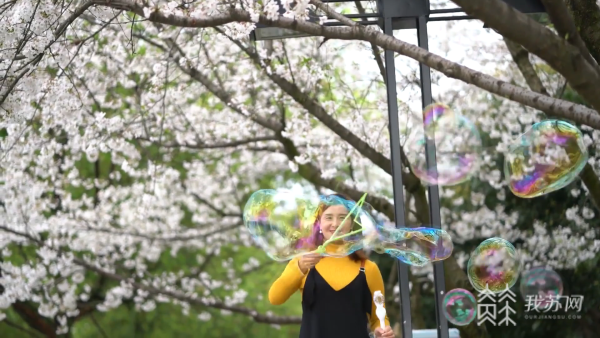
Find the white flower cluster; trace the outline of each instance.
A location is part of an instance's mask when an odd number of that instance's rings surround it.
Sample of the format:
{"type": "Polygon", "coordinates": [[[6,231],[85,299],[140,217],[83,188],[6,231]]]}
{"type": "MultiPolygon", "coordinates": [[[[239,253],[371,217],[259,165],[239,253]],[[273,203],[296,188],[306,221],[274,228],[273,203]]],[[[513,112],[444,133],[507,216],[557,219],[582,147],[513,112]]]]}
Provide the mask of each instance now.
{"type": "MultiPolygon", "coordinates": [[[[0,296],[0,321],[7,309],[20,300],[36,303],[38,315],[56,319],[59,334],[68,331],[71,320],[90,308],[108,312],[131,300],[139,311],[153,311],[159,303],[172,302],[188,315],[192,303],[217,308],[225,316],[255,297],[241,288],[242,277],[265,264],[258,258],[232,259],[237,248],[254,246],[251,236],[241,229],[244,200],[270,175],[281,184],[286,170],[304,174],[314,168],[323,180],[336,179],[342,184],[391,200],[391,178],[342,138],[348,132],[387,157],[390,152],[385,87],[358,82],[364,74],[337,68],[349,56],[326,44],[319,48],[320,38],[274,41],[270,51],[257,50],[245,41],[255,23],[230,24],[214,29],[179,28],[139,20],[102,7],[92,8],[70,25],[58,41],[52,34],[71,13],[78,2],[15,1],[0,16],[0,77],[15,84],[0,106],[0,284],[5,289],[0,296]],[[98,284],[89,274],[98,274],[119,284],[110,287],[98,284]],[[175,267],[162,265],[168,258],[178,261],[175,267]],[[328,119],[336,121],[331,129],[320,122],[328,119]],[[287,81],[293,87],[276,85],[278,79],[287,81]],[[304,95],[308,100],[294,99],[291,95],[304,95]]],[[[507,101],[491,104],[488,95],[459,83],[440,96],[440,102],[456,97],[456,103],[499,146],[495,149],[486,149],[478,178],[491,186],[491,192],[441,189],[443,224],[457,243],[495,236],[526,243],[519,248],[529,262],[545,262],[567,269],[599,253],[598,235],[591,225],[597,223],[598,212],[583,204],[568,210],[561,228],[550,231],[539,221],[528,231],[516,229],[520,216],[502,206],[507,191],[495,159],[525,126],[542,118],[538,113],[507,101]],[[494,205],[485,202],[489,195],[498,198],[494,205]]],[[[184,4],[172,1],[144,1],[146,19],[156,13],[202,19],[221,13],[229,5],[222,1],[210,0],[184,4]]],[[[261,10],[255,1],[234,2],[249,12],[256,23],[262,13],[272,21],[279,13],[275,1],[267,1],[261,10]]],[[[286,16],[306,20],[308,0],[282,1],[286,16]]],[[[584,128],[586,145],[600,155],[600,132],[584,128]]],[[[409,75],[398,82],[410,93],[418,87],[409,75]]],[[[570,193],[582,200],[589,194],[577,183],[570,193]]],[[[407,104],[401,102],[401,121],[407,121],[412,114],[407,104]]],[[[497,43],[484,40],[479,47],[496,52],[497,43]]],[[[197,316],[205,322],[218,312],[208,309],[197,316]]],[[[500,64],[501,76],[512,77],[514,70],[500,64]]],[[[588,162],[600,173],[598,154],[588,162]]],[[[0,82],[0,99],[8,87],[0,82]]],[[[367,45],[356,43],[356,51],[367,45]]]]}

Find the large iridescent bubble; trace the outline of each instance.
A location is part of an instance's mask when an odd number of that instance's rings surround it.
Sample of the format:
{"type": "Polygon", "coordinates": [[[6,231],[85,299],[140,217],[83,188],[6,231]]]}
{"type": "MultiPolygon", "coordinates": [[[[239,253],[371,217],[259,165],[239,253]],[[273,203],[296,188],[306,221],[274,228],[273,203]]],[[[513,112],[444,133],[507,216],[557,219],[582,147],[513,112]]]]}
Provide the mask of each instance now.
{"type": "Polygon", "coordinates": [[[477,312],[477,303],[475,297],[467,290],[458,288],[450,291],[446,294],[443,300],[444,314],[448,321],[458,326],[462,326],[470,324],[475,319],[477,312]]]}
{"type": "Polygon", "coordinates": [[[244,223],[256,244],[264,250],[268,256],[277,261],[285,261],[303,255],[316,252],[324,256],[346,256],[362,248],[377,238],[376,223],[372,216],[362,208],[363,199],[357,203],[335,195],[315,197],[298,196],[289,192],[270,189],[264,189],[254,192],[247,202],[243,213],[244,223]],[[328,241],[321,232],[320,217],[326,209],[335,205],[342,205],[347,211],[346,215],[344,220],[335,220],[340,224],[348,224],[347,228],[340,226],[328,241]]]}
{"type": "Polygon", "coordinates": [[[426,185],[436,185],[449,186],[459,184],[468,180],[479,168],[482,145],[481,137],[475,125],[468,119],[444,106],[430,108],[426,108],[424,117],[426,121],[424,128],[414,128],[407,138],[404,148],[412,170],[417,177],[426,185]],[[435,141],[435,158],[438,166],[430,168],[427,159],[428,150],[432,152],[431,148],[426,149],[427,141],[431,142],[435,141]]]}
{"type": "Polygon", "coordinates": [[[535,124],[521,136],[511,145],[505,158],[504,170],[510,189],[516,196],[524,198],[533,198],[563,188],[574,180],[584,167],[588,159],[588,153],[583,141],[583,136],[580,130],[567,122],[558,120],[547,120],[535,124]]]}
{"type": "Polygon", "coordinates": [[[298,198],[290,192],[273,190],[259,190],[252,194],[247,202],[243,213],[244,223],[257,245],[263,249],[268,256],[277,261],[285,261],[314,250],[318,247],[314,243],[310,243],[305,239],[312,238],[314,227],[314,217],[319,204],[319,199],[306,197],[298,198]],[[303,239],[303,245],[296,245],[303,239]]]}
{"type": "Polygon", "coordinates": [[[521,268],[521,264],[515,248],[511,243],[501,238],[494,237],[484,241],[473,251],[469,260],[467,270],[469,280],[474,288],[478,291],[482,291],[486,289],[486,284],[490,292],[498,293],[502,292],[507,288],[511,288],[517,281],[521,268]]]}
{"type": "Polygon", "coordinates": [[[456,120],[454,111],[448,106],[444,104],[438,103],[433,103],[424,108],[423,113],[423,119],[424,129],[427,131],[434,132],[440,129],[451,128],[455,126],[455,122],[456,120]]]}
{"type": "Polygon", "coordinates": [[[397,228],[382,226],[378,227],[379,239],[371,244],[371,249],[379,253],[385,253],[407,264],[417,266],[423,266],[431,262],[443,260],[449,257],[453,250],[453,245],[451,237],[446,231],[439,229],[422,227],[414,228],[397,228]]]}
{"type": "Polygon", "coordinates": [[[563,283],[560,275],[550,268],[544,267],[535,267],[523,273],[520,284],[520,291],[523,298],[527,303],[533,305],[537,309],[545,309],[547,308],[559,300],[559,298],[563,293],[563,283]]]}

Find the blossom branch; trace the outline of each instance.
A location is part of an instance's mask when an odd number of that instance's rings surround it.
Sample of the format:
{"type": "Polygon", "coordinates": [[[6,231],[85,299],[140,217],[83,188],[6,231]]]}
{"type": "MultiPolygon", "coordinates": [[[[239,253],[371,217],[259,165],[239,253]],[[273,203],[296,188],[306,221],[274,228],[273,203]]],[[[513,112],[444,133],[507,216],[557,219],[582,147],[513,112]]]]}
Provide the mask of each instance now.
{"type": "MultiPolygon", "coordinates": [[[[75,264],[106,278],[125,283],[131,285],[133,288],[145,291],[156,296],[163,295],[183,302],[221,310],[231,311],[231,312],[245,315],[251,317],[255,322],[262,323],[284,325],[298,324],[302,321],[299,317],[287,316],[273,316],[261,314],[254,310],[241,306],[229,305],[219,301],[207,301],[197,298],[196,295],[186,295],[178,291],[171,291],[162,289],[149,285],[143,283],[135,282],[134,277],[128,276],[124,276],[108,271],[96,266],[91,263],[79,258],[75,257],[72,260],[75,264]]],[[[15,235],[25,238],[41,246],[45,246],[44,241],[37,239],[29,234],[23,233],[0,225],[0,229],[15,235]]],[[[47,335],[54,331],[46,329],[42,332],[47,335]]],[[[20,307],[23,312],[28,309],[20,307]]],[[[17,305],[20,303],[16,303],[12,306],[17,305]]]]}
{"type": "MultiPolygon", "coordinates": [[[[387,157],[373,148],[359,137],[340,123],[326,111],[324,107],[317,101],[304,92],[294,83],[275,73],[266,69],[265,66],[269,66],[270,60],[261,60],[258,54],[253,51],[234,39],[229,39],[234,43],[252,59],[256,66],[264,70],[265,75],[269,78],[298,103],[304,107],[308,112],[354,148],[362,155],[387,173],[391,175],[391,160],[387,157]]],[[[415,194],[419,198],[426,203],[417,203],[417,215],[428,215],[428,209],[422,209],[427,207],[425,192],[419,180],[411,171],[407,173],[402,171],[403,184],[408,191],[415,194]]],[[[410,168],[402,149],[401,148],[402,157],[404,161],[404,167],[410,168]]],[[[422,222],[427,223],[428,216],[423,216],[422,222]]],[[[216,28],[220,33],[225,34],[220,29],[216,28]]]]}
{"type": "MultiPolygon", "coordinates": [[[[378,66],[380,74],[382,77],[383,82],[386,83],[385,68],[385,67],[381,53],[379,49],[375,44],[371,43],[371,50],[374,58],[378,66]]],[[[362,5],[361,1],[355,1],[354,3],[358,10],[359,14],[366,14],[366,12],[363,6],[362,5]]]]}
{"type": "MultiPolygon", "coordinates": [[[[210,144],[207,144],[202,141],[196,144],[175,142],[173,143],[164,143],[160,144],[161,147],[170,148],[174,148],[203,149],[214,149],[231,148],[249,144],[258,142],[269,141],[275,141],[277,140],[275,136],[258,136],[251,138],[227,142],[218,142],[210,144]]],[[[137,137],[136,139],[155,143],[149,138],[145,137],[137,137]]]]}
{"type": "MultiPolygon", "coordinates": [[[[359,40],[371,42],[380,47],[412,58],[448,76],[476,86],[490,92],[509,99],[559,117],[573,120],[600,130],[600,115],[594,110],[578,104],[545,96],[527,89],[507,83],[496,78],[479,72],[431,53],[417,46],[407,43],[364,26],[340,27],[327,27],[304,21],[281,17],[271,21],[261,14],[258,21],[264,25],[290,29],[317,36],[323,36],[331,39],[352,40],[359,40]]],[[[235,22],[242,22],[253,23],[251,16],[248,12],[233,8],[228,8],[219,13],[209,17],[191,17],[183,15],[164,14],[159,11],[153,11],[148,16],[148,20],[173,26],[202,28],[222,25],[235,22]]],[[[131,0],[94,0],[96,5],[128,10],[139,15],[144,15],[144,7],[131,0]]],[[[565,43],[555,46],[550,46],[551,49],[564,48],[570,53],[574,47],[565,43]]],[[[583,82],[587,83],[597,75],[588,69],[592,74],[583,74],[585,78],[574,83],[583,82]]],[[[596,91],[600,91],[600,87],[590,85],[593,89],[584,90],[586,99],[596,91]]],[[[600,108],[600,93],[592,95],[590,102],[596,102],[600,108]]],[[[510,26],[512,21],[505,18],[503,24],[510,26]]],[[[539,42],[542,37],[534,35],[533,40],[539,42]]],[[[520,33],[527,30],[527,28],[519,31],[518,35],[533,35],[520,33]]]]}
{"type": "MultiPolygon", "coordinates": [[[[598,111],[600,111],[600,86],[596,85],[600,82],[600,72],[594,64],[590,64],[579,49],[556,35],[551,31],[525,14],[515,9],[503,1],[495,0],[472,1],[468,0],[452,0],[464,10],[467,14],[480,19],[503,36],[524,46],[527,50],[543,59],[552,67],[562,74],[576,91],[598,111]]],[[[597,119],[600,119],[600,114],[595,114],[597,119]]],[[[576,122],[587,124],[584,120],[576,122]]],[[[553,112],[545,111],[550,114],[557,115],[553,112]]]]}
{"type": "MultiPolygon", "coordinates": [[[[84,222],[88,224],[88,227],[84,228],[76,228],[73,230],[106,233],[121,236],[125,236],[137,238],[142,238],[153,241],[164,242],[182,242],[206,238],[220,233],[229,231],[241,227],[241,223],[234,224],[218,228],[210,231],[200,232],[197,230],[189,230],[185,232],[176,234],[169,236],[168,235],[162,236],[154,236],[146,234],[126,231],[119,231],[109,228],[101,228],[89,226],[89,222],[84,222]]],[[[0,230],[6,230],[1,227],[0,230]]]]}
{"type": "Polygon", "coordinates": [[[188,303],[217,309],[230,311],[234,313],[242,314],[251,317],[255,322],[262,323],[283,325],[298,324],[302,321],[299,317],[285,316],[270,316],[261,314],[254,310],[239,306],[232,305],[228,305],[222,302],[214,301],[208,302],[191,296],[187,296],[179,292],[165,290],[133,281],[133,277],[125,277],[115,273],[110,272],[95,266],[79,258],[73,258],[74,263],[98,274],[113,280],[126,283],[137,289],[146,291],[156,296],[162,295],[188,303]]]}

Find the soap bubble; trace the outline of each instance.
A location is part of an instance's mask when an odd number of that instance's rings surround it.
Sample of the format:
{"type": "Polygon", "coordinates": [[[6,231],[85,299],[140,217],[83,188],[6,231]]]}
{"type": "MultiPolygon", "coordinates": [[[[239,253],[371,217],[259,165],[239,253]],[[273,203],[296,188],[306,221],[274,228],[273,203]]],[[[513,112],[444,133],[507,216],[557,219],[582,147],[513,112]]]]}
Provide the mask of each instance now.
{"type": "Polygon", "coordinates": [[[547,308],[555,302],[559,301],[559,297],[562,296],[563,290],[563,284],[560,275],[550,268],[542,267],[535,267],[523,273],[521,278],[520,289],[521,294],[524,300],[538,309],[542,310],[547,308]]]}
{"type": "Polygon", "coordinates": [[[494,237],[483,241],[473,252],[469,260],[467,269],[469,281],[477,291],[482,291],[486,289],[486,283],[490,291],[496,293],[504,291],[507,288],[511,288],[516,282],[520,272],[521,264],[516,252],[515,247],[509,242],[501,238],[494,237]]]}
{"type": "Polygon", "coordinates": [[[450,291],[446,294],[443,300],[444,314],[448,321],[458,326],[464,326],[470,324],[476,316],[477,310],[476,300],[472,293],[464,289],[457,288],[450,291]]]}
{"type": "Polygon", "coordinates": [[[324,256],[346,256],[360,249],[365,245],[377,238],[376,223],[372,216],[364,210],[360,203],[353,202],[336,195],[313,197],[296,195],[284,190],[262,189],[252,194],[245,206],[243,214],[244,223],[256,244],[263,249],[268,256],[277,261],[284,261],[306,254],[316,252],[324,256]],[[331,206],[343,206],[344,213],[348,215],[347,219],[335,219],[336,225],[343,224],[332,235],[330,241],[326,241],[321,231],[321,215],[331,206]]]}
{"type": "Polygon", "coordinates": [[[310,252],[316,249],[317,245],[308,241],[312,237],[316,212],[320,201],[315,198],[298,198],[291,192],[271,190],[259,190],[251,195],[244,209],[243,216],[245,225],[255,241],[266,253],[271,258],[278,261],[285,261],[310,252]],[[297,245],[301,238],[305,240],[302,245],[297,245]]]}
{"type": "Polygon", "coordinates": [[[424,108],[423,113],[423,123],[426,131],[434,132],[439,129],[450,128],[454,127],[456,119],[454,111],[446,105],[439,103],[433,103],[424,108]]]}
{"type": "Polygon", "coordinates": [[[456,113],[445,113],[436,119],[424,128],[415,128],[407,138],[404,149],[411,168],[415,175],[426,185],[436,185],[449,186],[459,184],[468,180],[479,168],[482,145],[480,134],[474,124],[465,117],[456,113]],[[436,150],[434,155],[437,163],[437,168],[428,168],[426,145],[428,140],[435,141],[436,150]]]}
{"type": "Polygon", "coordinates": [[[579,174],[584,167],[588,160],[588,153],[583,141],[583,136],[580,130],[566,122],[558,120],[547,120],[535,124],[515,141],[509,148],[505,160],[504,171],[511,191],[517,196],[523,198],[531,198],[540,196],[560,189],[571,183],[579,174]]]}
{"type": "Polygon", "coordinates": [[[453,250],[453,244],[450,235],[445,231],[440,229],[420,227],[416,228],[398,228],[378,226],[379,238],[372,248],[376,252],[381,253],[385,253],[407,264],[417,266],[424,266],[430,262],[443,260],[449,257],[453,250]]]}

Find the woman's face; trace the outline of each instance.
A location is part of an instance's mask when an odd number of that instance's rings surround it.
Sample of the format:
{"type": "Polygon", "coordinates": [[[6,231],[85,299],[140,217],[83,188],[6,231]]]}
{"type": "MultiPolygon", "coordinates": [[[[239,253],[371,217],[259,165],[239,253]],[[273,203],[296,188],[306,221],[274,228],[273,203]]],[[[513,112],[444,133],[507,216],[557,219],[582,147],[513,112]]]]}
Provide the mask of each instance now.
{"type": "Polygon", "coordinates": [[[352,226],[352,221],[350,217],[346,218],[349,212],[343,205],[334,205],[327,208],[323,213],[320,220],[320,224],[323,235],[325,240],[329,240],[333,235],[338,227],[341,227],[340,231],[338,232],[336,237],[344,234],[349,232],[352,226]]]}

